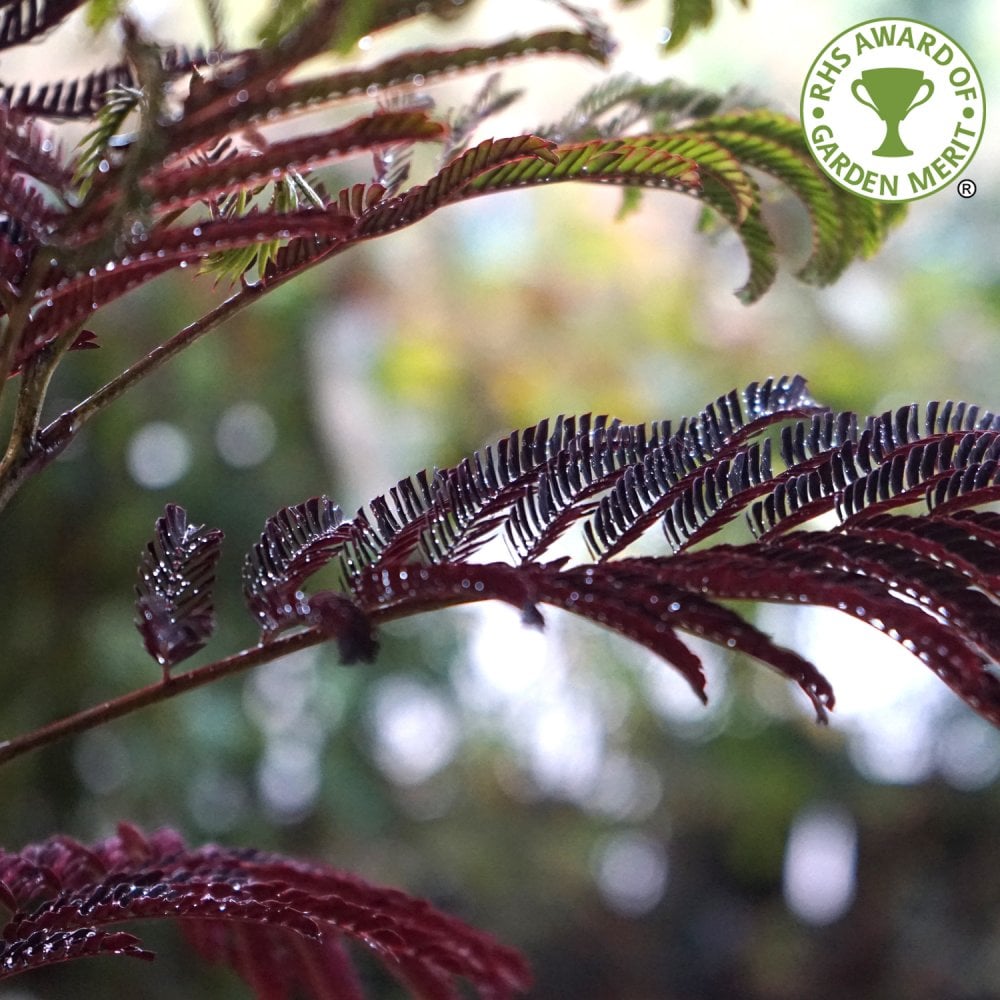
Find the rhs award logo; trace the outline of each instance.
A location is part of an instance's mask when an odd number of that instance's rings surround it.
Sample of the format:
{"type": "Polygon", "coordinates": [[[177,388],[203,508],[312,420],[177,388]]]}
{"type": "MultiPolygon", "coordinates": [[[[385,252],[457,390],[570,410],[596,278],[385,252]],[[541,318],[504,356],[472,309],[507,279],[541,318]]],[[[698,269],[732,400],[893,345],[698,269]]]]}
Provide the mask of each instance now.
{"type": "Polygon", "coordinates": [[[972,60],[955,41],[935,27],[905,18],[882,18],[858,24],[839,35],[819,54],[809,71],[802,91],[801,116],[808,145],[819,166],[833,181],[857,194],[877,200],[906,201],[926,196],[951,183],[965,170],[978,148],[984,130],[985,108],[982,82],[972,60]]]}

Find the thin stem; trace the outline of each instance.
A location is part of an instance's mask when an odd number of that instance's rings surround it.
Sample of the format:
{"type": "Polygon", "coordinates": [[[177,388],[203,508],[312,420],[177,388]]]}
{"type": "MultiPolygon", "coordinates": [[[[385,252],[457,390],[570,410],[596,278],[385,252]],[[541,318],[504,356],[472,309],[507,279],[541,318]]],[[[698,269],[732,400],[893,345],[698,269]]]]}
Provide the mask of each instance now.
{"type": "Polygon", "coordinates": [[[61,358],[69,349],[79,334],[79,327],[73,327],[66,330],[30,358],[21,375],[22,383],[16,409],[5,463],[13,464],[30,458],[39,449],[38,438],[41,415],[50,382],[61,358]]]}
{"type": "MultiPolygon", "coordinates": [[[[312,626],[301,631],[274,639],[180,674],[168,675],[162,680],[119,697],[96,705],[12,739],[0,741],[0,765],[33,750],[53,743],[63,738],[90,730],[137,710],[231,675],[330,640],[336,637],[321,626],[312,626]]],[[[381,624],[412,614],[416,610],[413,606],[381,607],[370,614],[371,623],[381,624]]],[[[432,608],[439,610],[451,603],[465,603],[471,599],[464,595],[449,602],[436,601],[432,608]]],[[[474,597],[470,600],[480,600],[485,598],[474,597]]]]}
{"type": "Polygon", "coordinates": [[[317,627],[279,638],[264,645],[259,645],[136,690],[114,699],[98,704],[21,736],[0,742],[0,765],[30,751],[104,724],[136,710],[168,699],[221,678],[279,658],[325,641],[329,636],[317,627]]]}
{"type": "Polygon", "coordinates": [[[56,453],[61,452],[85,423],[136,384],[202,336],[214,329],[253,301],[266,290],[261,285],[249,285],[242,288],[202,317],[182,329],[85,399],[59,416],[41,432],[40,439],[45,448],[56,453]]]}
{"type": "MultiPolygon", "coordinates": [[[[125,392],[186,347],[253,301],[267,289],[256,285],[246,286],[203,316],[154,349],[90,396],[63,413],[38,433],[33,449],[22,448],[23,428],[15,424],[10,447],[0,466],[0,511],[4,508],[26,479],[40,471],[65,449],[85,423],[125,392]],[[16,435],[19,447],[14,449],[16,435]]],[[[22,422],[30,416],[37,422],[37,408],[32,416],[25,411],[22,422]]],[[[19,404],[19,412],[25,407],[19,404]]]]}
{"type": "MultiPolygon", "coordinates": [[[[25,280],[20,290],[13,292],[14,298],[5,303],[7,323],[4,329],[0,330],[0,397],[3,393],[17,352],[17,348],[27,323],[36,292],[46,271],[47,247],[39,249],[31,263],[25,280]]],[[[3,466],[0,466],[0,480],[2,480],[3,466]]]]}

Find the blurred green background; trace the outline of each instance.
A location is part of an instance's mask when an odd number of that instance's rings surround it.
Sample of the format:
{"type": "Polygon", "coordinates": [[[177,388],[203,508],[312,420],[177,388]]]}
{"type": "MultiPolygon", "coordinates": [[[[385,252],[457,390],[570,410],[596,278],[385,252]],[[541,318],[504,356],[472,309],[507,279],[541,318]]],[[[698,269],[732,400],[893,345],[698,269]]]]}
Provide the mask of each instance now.
{"type": "MultiPolygon", "coordinates": [[[[0,774],[4,845],[14,848],[60,831],[87,841],[110,833],[117,819],[178,827],[193,845],[210,839],[313,857],[425,896],[529,954],[540,998],[667,1000],[695,998],[991,998],[1000,982],[1000,737],[886,638],[825,613],[763,609],[758,620],[825,668],[840,695],[830,728],[817,728],[804,698],[756,666],[706,647],[711,705],[705,710],[666,666],[597,629],[549,610],[545,634],[522,630],[510,609],[484,606],[401,622],[385,628],[377,664],[345,669],[328,647],[211,686],[7,765],[0,774]]],[[[168,500],[228,536],[219,576],[219,633],[197,663],[253,643],[257,635],[238,594],[241,557],[275,509],[325,491],[349,511],[417,468],[445,464],[547,414],[599,411],[634,421],[684,415],[748,380],[800,370],[819,400],[866,414],[914,400],[961,398],[999,408],[1000,279],[997,129],[991,127],[969,172],[979,193],[965,201],[952,188],[916,203],[882,254],[820,291],[790,277],[809,244],[803,211],[779,191],[767,208],[787,255],[776,288],[750,309],[732,297],[747,266],[733,235],[696,236],[697,204],[676,195],[646,193],[641,211],[615,223],[621,191],[569,186],[478,200],[351,253],[274,294],[193,348],[93,423],[64,457],[20,494],[0,525],[0,733],[10,736],[157,678],[132,624],[132,589],[138,554],[168,500]]],[[[954,4],[901,0],[889,11],[861,2],[754,0],[749,11],[720,0],[718,23],[667,59],[658,50],[664,0],[627,8],[598,3],[622,44],[613,68],[725,90],[732,87],[792,115],[812,57],[841,29],[882,13],[928,20],[964,44],[986,80],[987,103],[999,96],[1000,8],[990,0],[954,4]]],[[[60,373],[51,406],[79,398],[219,299],[210,281],[179,274],[140,290],[96,319],[102,350],[71,356],[60,373]]],[[[5,996],[241,997],[246,992],[229,973],[193,964],[170,929],[143,930],[162,961],[92,960],[17,981],[5,996]]],[[[486,134],[509,134],[558,117],[601,71],[562,59],[505,68],[503,81],[529,90],[486,134]]],[[[495,38],[559,20],[551,4],[486,0],[465,20],[421,23],[375,40],[369,59],[408,45],[495,38]]],[[[94,43],[76,17],[42,46],[16,53],[0,67],[3,80],[83,73],[115,57],[113,36],[94,43]]],[[[198,8],[151,2],[133,7],[158,39],[205,40],[198,8]]],[[[479,82],[463,76],[431,91],[441,109],[468,101],[479,82]]],[[[362,957],[374,998],[399,996],[362,957]]],[[[330,176],[330,188],[364,176],[368,164],[330,176]]]]}

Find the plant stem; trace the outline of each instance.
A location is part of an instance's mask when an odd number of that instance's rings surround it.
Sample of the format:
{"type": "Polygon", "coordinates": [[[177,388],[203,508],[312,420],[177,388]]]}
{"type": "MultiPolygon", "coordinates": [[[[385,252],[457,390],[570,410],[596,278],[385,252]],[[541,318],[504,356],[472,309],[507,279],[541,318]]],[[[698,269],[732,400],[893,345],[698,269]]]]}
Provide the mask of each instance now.
{"type": "Polygon", "coordinates": [[[4,466],[0,468],[0,511],[4,508],[26,479],[41,470],[66,448],[84,424],[125,392],[197,339],[219,325],[268,290],[259,284],[244,287],[206,314],[177,333],[81,402],[63,413],[41,431],[33,453],[8,454],[4,466]]]}
{"type": "Polygon", "coordinates": [[[158,346],[91,395],[58,417],[41,432],[40,441],[45,448],[56,454],[63,450],[85,423],[133,386],[202,336],[216,327],[256,299],[265,289],[259,285],[249,285],[243,287],[206,314],[187,326],[158,346]]]}
{"type": "Polygon", "coordinates": [[[324,641],[330,637],[319,628],[312,628],[237,652],[230,656],[163,680],[94,706],[10,740],[0,741],[0,765],[28,752],[68,736],[81,733],[149,705],[157,703],[224,677],[274,660],[324,641]]]}

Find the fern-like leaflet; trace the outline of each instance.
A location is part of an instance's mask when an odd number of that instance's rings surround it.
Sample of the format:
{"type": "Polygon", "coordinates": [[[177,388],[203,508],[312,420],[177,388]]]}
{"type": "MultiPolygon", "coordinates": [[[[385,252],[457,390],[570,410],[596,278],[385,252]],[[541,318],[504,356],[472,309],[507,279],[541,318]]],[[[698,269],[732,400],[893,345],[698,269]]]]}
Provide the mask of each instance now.
{"type": "Polygon", "coordinates": [[[221,553],[222,531],[189,524],[184,508],[168,503],[162,517],[157,520],[153,539],[148,545],[139,564],[136,607],[136,624],[147,650],[163,668],[165,678],[170,667],[193,654],[207,642],[216,627],[212,591],[217,563],[221,553]]]}
{"type": "MultiPolygon", "coordinates": [[[[516,97],[489,81],[472,103],[448,122],[434,120],[419,104],[413,88],[455,73],[547,51],[604,62],[613,45],[603,24],[571,3],[557,4],[576,24],[485,45],[401,52],[373,67],[304,78],[292,72],[330,43],[349,44],[365,22],[373,30],[439,9],[434,5],[379,5],[367,12],[334,4],[303,5],[278,18],[288,37],[258,50],[205,52],[151,42],[126,20],[126,61],[85,78],[5,91],[8,106],[0,112],[0,131],[8,153],[0,161],[0,210],[9,216],[0,246],[1,309],[11,297],[26,294],[32,304],[0,344],[4,375],[25,371],[31,360],[52,347],[54,365],[88,316],[140,283],[175,268],[196,264],[228,281],[270,287],[358,243],[393,232],[445,206],[505,189],[572,181],[672,189],[697,197],[732,226],[746,249],[751,272],[739,295],[751,302],[767,290],[777,270],[775,243],[760,217],[761,193],[748,167],[770,173],[803,199],[814,228],[815,252],[799,276],[815,283],[829,282],[858,254],[871,253],[884,238],[899,209],[852,196],[831,183],[809,158],[798,124],[768,111],[722,108],[725,101],[670,82],[649,85],[629,79],[594,90],[578,106],[579,131],[559,126],[552,137],[527,133],[470,144],[473,129],[516,97]],[[374,91],[378,104],[331,131],[305,131],[292,139],[270,132],[276,121],[330,100],[367,99],[374,91]],[[300,169],[363,154],[375,161],[374,177],[330,199],[320,183],[299,189],[300,169]],[[64,164],[29,116],[97,118],[72,161],[64,164]],[[442,167],[429,178],[406,189],[409,150],[416,141],[443,144],[442,167]],[[312,232],[285,225],[304,206],[315,212],[312,232]],[[49,267],[31,267],[34,254],[44,246],[49,267]],[[133,134],[118,134],[129,116],[137,120],[133,134]],[[215,240],[197,240],[198,231],[214,227],[215,240]],[[329,227],[332,216],[349,216],[351,223],[329,227]]],[[[54,24],[77,4],[7,5],[0,40],[15,45],[54,24]]]]}
{"type": "Polygon", "coordinates": [[[284,508],[269,519],[259,541],[245,558],[243,572],[244,595],[266,638],[287,627],[305,624],[316,625],[338,641],[341,658],[346,663],[372,660],[377,650],[371,622],[349,597],[328,591],[309,598],[301,589],[302,583],[326,563],[350,535],[351,529],[346,525],[341,511],[326,497],[317,497],[293,507],[284,508]]]}
{"type": "Polygon", "coordinates": [[[0,50],[35,40],[64,19],[75,9],[82,5],[83,0],[11,0],[2,5],[0,12],[0,50]]]}
{"type": "Polygon", "coordinates": [[[427,904],[400,891],[378,887],[323,865],[299,861],[260,851],[217,847],[187,848],[178,833],[164,829],[148,836],[131,824],[120,823],[116,835],[89,846],[62,836],[13,852],[0,850],[0,902],[12,912],[0,938],[0,981],[45,965],[102,953],[153,959],[134,934],[112,930],[116,924],[154,919],[177,921],[189,942],[204,959],[227,964],[261,997],[287,998],[301,993],[317,998],[362,998],[362,986],[344,947],[344,940],[366,945],[415,996],[432,1000],[458,996],[456,981],[463,978],[483,1000],[508,1000],[528,987],[531,975],[520,955],[427,904]]]}
{"type": "Polygon", "coordinates": [[[277,513],[247,561],[247,596],[266,633],[316,623],[315,603],[339,609],[326,633],[350,644],[385,621],[425,610],[484,600],[501,600],[519,609],[528,624],[542,625],[541,604],[578,614],[636,641],[677,667],[703,699],[702,665],[679,636],[686,632],[747,653],[799,683],[822,719],[834,700],[829,684],[807,660],[777,644],[719,601],[747,599],[833,607],[871,625],[911,650],[981,714],[1000,725],[1000,680],[991,666],[1000,661],[1000,520],[969,508],[998,497],[995,416],[964,404],[928,405],[924,431],[919,429],[914,406],[870,419],[824,411],[809,395],[799,376],[756,383],[728,394],[680,424],[625,425],[608,417],[557,418],[511,435],[453,467],[409,477],[347,519],[325,498],[277,513]],[[674,554],[623,558],[623,551],[659,521],[674,554]],[[742,512],[759,538],[745,543],[698,547],[742,512]],[[337,565],[341,588],[307,597],[301,588],[308,576],[332,560],[337,565]],[[841,512],[839,528],[793,532],[777,530],[831,510],[841,512]],[[515,557],[513,563],[478,560],[484,543],[505,536],[515,557]],[[785,469],[773,471],[770,441],[760,437],[778,421],[785,469]],[[584,527],[569,558],[549,551],[581,520],[584,527]],[[922,498],[932,507],[923,518],[886,512],[922,498]],[[573,563],[584,539],[592,559],[573,563]]]}

